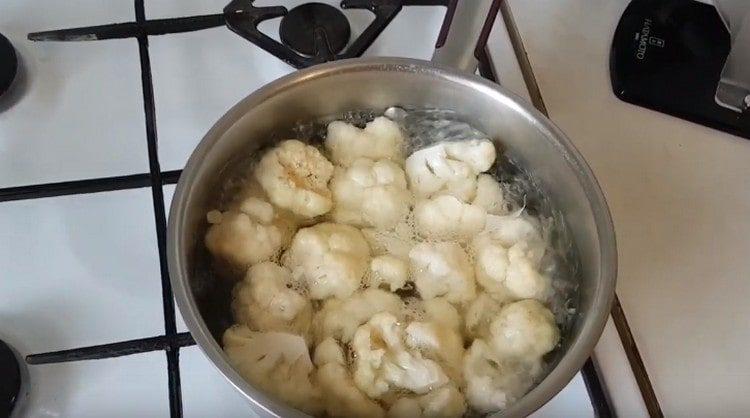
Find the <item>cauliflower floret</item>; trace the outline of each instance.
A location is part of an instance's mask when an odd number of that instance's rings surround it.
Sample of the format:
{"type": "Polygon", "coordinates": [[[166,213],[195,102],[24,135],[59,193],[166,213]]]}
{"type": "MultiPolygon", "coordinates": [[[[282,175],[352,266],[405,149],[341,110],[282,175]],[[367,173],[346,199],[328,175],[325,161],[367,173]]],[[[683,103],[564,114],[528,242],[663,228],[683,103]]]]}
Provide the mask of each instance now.
{"type": "Polygon", "coordinates": [[[479,206],[485,209],[488,214],[497,215],[503,215],[507,214],[507,204],[504,198],[504,193],[499,183],[495,178],[488,174],[482,174],[477,177],[477,183],[476,194],[472,202],[472,204],[479,206]]]}
{"type": "Polygon", "coordinates": [[[469,405],[478,412],[484,414],[498,411],[503,409],[523,396],[533,384],[533,375],[522,367],[504,362],[493,351],[483,339],[475,339],[464,357],[464,375],[466,382],[464,394],[469,405]]]}
{"type": "Polygon", "coordinates": [[[328,338],[318,345],[314,353],[315,364],[318,368],[316,376],[316,380],[322,391],[327,415],[331,417],[350,417],[379,418],[386,415],[379,405],[366,397],[355,385],[346,367],[343,350],[333,338],[328,338]]]}
{"type": "Polygon", "coordinates": [[[494,145],[488,140],[470,140],[466,141],[439,143],[415,152],[406,159],[405,169],[411,190],[419,197],[427,198],[441,194],[449,194],[467,202],[474,198],[476,191],[476,175],[489,169],[496,157],[494,145]]]}
{"type": "Polygon", "coordinates": [[[496,318],[500,311],[502,305],[499,301],[485,293],[481,293],[470,303],[466,309],[464,317],[466,334],[471,338],[489,338],[489,328],[492,320],[496,318]]]}
{"type": "Polygon", "coordinates": [[[312,384],[310,379],[314,368],[304,339],[298,335],[276,332],[252,332],[245,326],[236,325],[226,330],[223,336],[223,346],[230,363],[244,379],[259,388],[275,396],[294,407],[312,415],[323,412],[320,390],[312,384]]]}
{"type": "Polygon", "coordinates": [[[275,212],[273,206],[266,201],[258,197],[249,197],[239,202],[239,210],[258,222],[264,224],[269,224],[273,221],[275,212]]]}
{"type": "Polygon", "coordinates": [[[549,278],[538,271],[540,261],[544,254],[546,245],[535,225],[527,218],[516,216],[488,216],[488,225],[483,233],[474,238],[472,246],[476,259],[475,267],[476,279],[491,295],[500,301],[510,298],[515,299],[532,298],[545,301],[551,292],[551,283],[549,278]]]}
{"type": "Polygon", "coordinates": [[[381,312],[388,312],[398,316],[402,309],[402,303],[399,297],[389,292],[373,288],[369,288],[358,292],[344,300],[331,298],[325,301],[322,308],[315,315],[313,322],[314,333],[316,341],[321,341],[327,338],[332,337],[344,343],[350,342],[358,327],[366,322],[375,314],[381,312]]]}
{"type": "Polygon", "coordinates": [[[337,222],[351,224],[357,226],[368,226],[384,229],[390,228],[404,219],[408,213],[412,195],[408,191],[403,170],[394,162],[387,160],[372,160],[361,158],[356,160],[347,168],[336,167],[330,186],[336,204],[330,216],[337,222]]]}
{"type": "Polygon", "coordinates": [[[372,258],[370,265],[371,273],[370,286],[376,288],[382,285],[386,285],[393,292],[404,287],[408,279],[408,272],[409,268],[408,263],[398,257],[388,254],[372,258]]]}
{"type": "Polygon", "coordinates": [[[424,302],[423,307],[425,314],[425,321],[415,321],[408,324],[405,330],[407,347],[418,350],[427,357],[438,362],[456,383],[460,383],[462,379],[461,374],[461,365],[464,352],[463,339],[461,335],[460,316],[457,310],[447,301],[441,298],[436,298],[424,302]]]}
{"type": "Polygon", "coordinates": [[[492,322],[490,326],[491,343],[497,354],[503,357],[509,357],[525,360],[530,363],[538,362],[543,355],[553,350],[559,341],[560,335],[551,311],[535,300],[530,299],[512,303],[503,307],[498,316],[492,322]]]}
{"type": "Polygon", "coordinates": [[[288,240],[288,230],[278,224],[268,220],[267,216],[260,217],[234,210],[224,212],[210,211],[207,215],[208,220],[211,224],[205,236],[205,244],[210,253],[216,258],[232,267],[243,271],[253,264],[268,260],[277,254],[288,240]]]}
{"type": "Polygon", "coordinates": [[[449,384],[437,389],[436,389],[425,395],[418,397],[403,397],[399,399],[389,408],[387,417],[391,418],[459,418],[466,412],[466,404],[463,396],[454,385],[449,384]]]}
{"type": "Polygon", "coordinates": [[[422,418],[422,409],[418,400],[413,397],[401,397],[388,409],[387,418],[422,418]]]}
{"type": "Polygon", "coordinates": [[[470,237],[482,231],[485,225],[486,212],[482,207],[465,203],[453,196],[444,195],[429,199],[420,200],[416,205],[414,211],[414,217],[417,229],[422,236],[434,239],[461,239],[470,237]]]}
{"type": "Polygon", "coordinates": [[[549,277],[540,273],[538,270],[539,261],[535,261],[534,249],[529,250],[529,244],[521,242],[516,244],[508,250],[508,267],[505,279],[505,285],[510,292],[515,298],[522,299],[536,299],[542,301],[546,301],[551,293],[551,281],[549,277]]]}
{"type": "Polygon", "coordinates": [[[325,140],[325,146],[330,153],[334,162],[339,165],[348,166],[357,159],[363,157],[371,159],[388,159],[398,162],[403,160],[404,139],[400,128],[396,123],[385,117],[378,117],[366,124],[364,130],[343,121],[335,121],[330,123],[327,128],[327,136],[325,140]]]}
{"type": "Polygon", "coordinates": [[[358,388],[372,398],[380,398],[392,389],[403,389],[411,391],[417,394],[425,394],[433,388],[439,387],[447,383],[449,379],[438,364],[432,360],[426,359],[417,351],[407,350],[403,343],[404,333],[403,327],[395,316],[386,312],[382,312],[375,315],[365,324],[359,327],[355,333],[351,346],[355,355],[354,381],[358,388]]]}
{"type": "Polygon", "coordinates": [[[546,243],[540,231],[540,226],[537,220],[519,213],[505,216],[488,215],[486,218],[485,228],[482,234],[486,235],[507,249],[520,242],[525,242],[528,246],[527,250],[530,260],[537,263],[541,260],[545,252],[546,247],[546,243]]]}
{"type": "Polygon", "coordinates": [[[333,165],[315,148],[296,140],[286,140],[266,153],[261,159],[255,169],[255,176],[273,204],[299,215],[310,218],[326,213],[332,208],[333,204],[328,184],[334,170],[333,165]]]}
{"type": "Polygon", "coordinates": [[[326,364],[331,363],[342,365],[346,365],[344,353],[338,342],[333,337],[328,337],[318,344],[314,351],[313,362],[316,366],[320,367],[326,364]]]}
{"type": "Polygon", "coordinates": [[[412,224],[408,222],[400,222],[393,228],[389,230],[383,230],[371,228],[362,229],[362,232],[371,248],[374,254],[379,255],[389,254],[404,259],[408,259],[409,252],[416,243],[415,232],[412,224]]]}
{"type": "Polygon", "coordinates": [[[236,285],[233,291],[232,311],[237,322],[246,325],[252,330],[261,331],[280,331],[293,333],[306,336],[310,328],[312,313],[312,305],[308,299],[294,290],[287,287],[293,282],[289,270],[271,262],[264,262],[255,265],[248,270],[244,279],[236,285]]]}
{"type": "Polygon", "coordinates": [[[452,303],[467,302],[475,297],[475,285],[474,272],[465,251],[456,243],[449,242],[429,243],[425,242],[416,245],[409,253],[411,271],[413,279],[422,299],[427,300],[437,297],[443,296],[452,303]]]}
{"type": "Polygon", "coordinates": [[[290,248],[283,256],[283,264],[291,270],[294,279],[304,281],[309,291],[309,296],[313,299],[324,299],[333,296],[344,299],[350,296],[360,286],[361,280],[369,265],[370,256],[369,247],[360,231],[352,226],[332,223],[322,223],[299,230],[293,239],[290,248]]]}

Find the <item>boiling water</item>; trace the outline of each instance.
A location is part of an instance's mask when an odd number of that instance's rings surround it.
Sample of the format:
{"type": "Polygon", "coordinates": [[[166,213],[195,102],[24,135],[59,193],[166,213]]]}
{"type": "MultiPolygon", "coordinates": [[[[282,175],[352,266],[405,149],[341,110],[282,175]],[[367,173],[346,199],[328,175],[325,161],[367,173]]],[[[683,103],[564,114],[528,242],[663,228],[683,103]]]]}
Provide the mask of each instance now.
{"type": "MultiPolygon", "coordinates": [[[[576,315],[578,280],[578,263],[573,244],[568,234],[562,214],[554,209],[550,201],[531,175],[501,151],[502,137],[494,141],[498,150],[497,160],[488,172],[501,184],[509,212],[525,213],[537,219],[548,245],[540,270],[552,279],[553,294],[549,303],[564,340],[576,315]]],[[[466,123],[455,112],[432,109],[410,109],[390,108],[384,114],[399,124],[406,134],[405,155],[438,142],[478,139],[490,139],[487,135],[466,123]]],[[[280,139],[295,138],[319,148],[323,154],[328,154],[322,145],[326,133],[326,126],[332,120],[342,120],[360,127],[383,113],[368,111],[353,111],[316,121],[299,123],[280,139]]],[[[412,215],[391,231],[370,231],[366,234],[376,256],[389,252],[408,259],[408,249],[423,239],[415,233],[412,215]]],[[[238,192],[258,187],[251,175],[254,165],[266,149],[252,153],[253,157],[238,162],[218,196],[218,207],[225,208],[237,199],[238,192]]],[[[410,281],[407,288],[396,292],[404,301],[404,320],[408,322],[425,319],[418,294],[410,281]]],[[[470,247],[466,241],[456,241],[465,249],[473,264],[473,255],[470,247]]],[[[557,355],[553,352],[545,357],[548,368],[554,364],[557,355]]],[[[353,360],[353,352],[347,347],[347,360],[353,360]]],[[[363,278],[363,288],[369,284],[370,278],[363,278]]],[[[312,301],[316,310],[320,305],[319,301],[312,301]]],[[[305,289],[299,288],[300,292],[306,294],[305,289]]],[[[465,335],[468,347],[470,339],[465,335]]],[[[317,219],[321,223],[327,219],[317,219]]]]}

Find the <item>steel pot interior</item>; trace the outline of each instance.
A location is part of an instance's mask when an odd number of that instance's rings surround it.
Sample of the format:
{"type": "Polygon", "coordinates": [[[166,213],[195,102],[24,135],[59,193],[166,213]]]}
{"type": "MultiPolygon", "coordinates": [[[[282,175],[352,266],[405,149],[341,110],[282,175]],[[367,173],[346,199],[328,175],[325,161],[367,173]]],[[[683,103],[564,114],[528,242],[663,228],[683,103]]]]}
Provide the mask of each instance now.
{"type": "Polygon", "coordinates": [[[191,156],[180,178],[171,207],[168,232],[169,269],[177,304],[194,339],[212,362],[250,401],[269,414],[284,417],[304,415],[252,387],[233,370],[220,347],[220,335],[232,323],[229,311],[229,284],[211,278],[203,242],[205,217],[230,162],[265,145],[285,138],[279,133],[300,121],[312,120],[354,109],[384,109],[391,106],[426,107],[455,110],[466,121],[489,135],[533,176],[551,200],[554,207],[562,212],[580,259],[580,291],[579,312],[564,340],[555,366],[541,382],[518,402],[501,414],[505,416],[526,416],[548,401],[569,382],[590,354],[603,329],[614,294],[616,267],[615,239],[610,215],[601,191],[587,164],[560,130],[531,106],[499,86],[477,77],[463,74],[423,61],[404,59],[377,58],[339,61],[292,73],[254,92],[231,109],[206,135],[191,156]]]}

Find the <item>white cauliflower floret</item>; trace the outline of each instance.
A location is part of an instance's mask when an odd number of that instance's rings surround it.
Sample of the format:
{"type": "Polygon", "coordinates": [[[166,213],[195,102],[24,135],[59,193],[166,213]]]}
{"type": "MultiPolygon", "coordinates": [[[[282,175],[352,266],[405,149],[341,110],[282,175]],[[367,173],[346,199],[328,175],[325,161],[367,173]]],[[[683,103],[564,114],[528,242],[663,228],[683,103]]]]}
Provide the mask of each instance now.
{"type": "Polygon", "coordinates": [[[470,140],[444,143],[445,147],[446,156],[452,159],[461,161],[469,165],[476,174],[487,171],[492,165],[496,158],[496,151],[494,145],[490,140],[484,139],[474,139],[470,140]]]}
{"type": "Polygon", "coordinates": [[[551,311],[535,300],[530,299],[512,303],[504,307],[490,325],[491,343],[496,353],[502,357],[508,357],[524,360],[530,363],[538,362],[543,355],[553,350],[560,338],[560,334],[551,311]]]}
{"type": "Polygon", "coordinates": [[[273,206],[266,201],[258,197],[249,197],[239,202],[239,210],[244,213],[249,215],[253,219],[262,224],[269,224],[273,221],[275,213],[273,206]]]}
{"type": "Polygon", "coordinates": [[[485,293],[481,293],[467,306],[464,316],[466,334],[471,338],[489,338],[489,328],[492,320],[496,318],[500,311],[502,305],[499,301],[485,293]]]}
{"type": "Polygon", "coordinates": [[[389,230],[382,230],[371,228],[362,229],[362,232],[371,248],[374,254],[381,255],[388,254],[408,260],[409,252],[416,243],[415,236],[415,232],[412,224],[408,222],[400,222],[393,228],[389,230]]]}
{"type": "Polygon", "coordinates": [[[468,403],[473,409],[482,414],[494,412],[504,409],[524,395],[533,384],[533,375],[518,365],[508,364],[495,354],[485,341],[481,339],[475,339],[464,357],[464,376],[466,383],[464,394],[468,403]]]}
{"type": "Polygon", "coordinates": [[[255,217],[247,213],[234,210],[223,212],[211,211],[206,215],[211,224],[205,236],[205,244],[210,253],[216,258],[234,267],[243,271],[252,265],[270,259],[280,251],[288,239],[288,230],[277,223],[267,222],[268,217],[255,217]]]}
{"type": "Polygon", "coordinates": [[[413,279],[422,299],[427,300],[443,295],[448,301],[455,303],[465,302],[475,298],[475,285],[474,272],[465,251],[456,243],[449,242],[429,243],[425,242],[416,245],[409,253],[411,271],[413,279]]]}
{"type": "Polygon", "coordinates": [[[337,341],[333,337],[328,337],[318,344],[315,349],[313,357],[313,361],[316,366],[320,367],[326,364],[331,363],[342,365],[346,365],[346,362],[343,350],[337,341]]]}
{"type": "Polygon", "coordinates": [[[437,389],[436,389],[425,395],[417,397],[404,397],[400,398],[389,408],[387,417],[391,418],[457,418],[462,417],[466,410],[466,404],[463,396],[454,385],[449,384],[437,389]]]}
{"type": "Polygon", "coordinates": [[[349,298],[343,300],[331,298],[325,301],[322,308],[315,315],[313,322],[313,327],[316,341],[321,341],[328,337],[332,337],[344,343],[350,342],[358,327],[366,322],[375,314],[381,312],[388,312],[398,316],[402,309],[402,303],[399,297],[389,292],[378,289],[369,288],[355,293],[349,298]]]}
{"type": "Polygon", "coordinates": [[[426,357],[438,362],[456,383],[461,383],[461,365],[464,352],[460,323],[460,316],[456,309],[448,302],[440,297],[423,302],[423,307],[425,314],[424,321],[415,321],[408,324],[405,330],[406,336],[405,340],[408,347],[419,351],[426,357]]]}
{"type": "Polygon", "coordinates": [[[395,316],[386,312],[382,312],[373,316],[368,322],[357,329],[351,344],[355,357],[354,380],[357,387],[372,398],[380,398],[385,394],[393,389],[403,389],[419,394],[424,394],[447,383],[449,379],[438,364],[432,360],[426,359],[417,351],[408,350],[404,345],[404,332],[403,327],[395,316]]]}
{"type": "Polygon", "coordinates": [[[539,263],[534,260],[535,254],[533,249],[529,251],[529,244],[521,242],[516,244],[508,250],[508,267],[505,281],[505,285],[510,292],[515,298],[522,299],[536,299],[542,301],[547,300],[552,291],[550,278],[545,275],[540,273],[538,269],[539,263]]]}
{"type": "Polygon", "coordinates": [[[355,290],[360,287],[361,280],[369,265],[370,258],[369,247],[360,231],[352,226],[332,223],[321,223],[313,226],[299,230],[293,239],[290,248],[283,256],[283,264],[291,270],[294,279],[304,281],[312,299],[323,299],[333,296],[344,299],[352,295],[355,290]]]}
{"type": "Polygon", "coordinates": [[[408,279],[408,272],[409,268],[408,263],[398,257],[388,254],[372,258],[370,265],[371,273],[370,286],[376,288],[384,284],[393,292],[405,286],[408,279]]]}
{"type": "Polygon", "coordinates": [[[385,117],[378,117],[366,124],[364,130],[343,121],[335,121],[330,123],[327,128],[327,136],[325,140],[325,147],[330,153],[334,162],[339,165],[348,166],[357,159],[362,157],[372,159],[388,159],[398,162],[403,160],[404,139],[400,128],[396,123],[385,117]]]}
{"type": "Polygon", "coordinates": [[[233,290],[232,310],[236,321],[256,331],[283,331],[306,336],[310,328],[312,316],[312,305],[308,299],[293,289],[288,288],[292,282],[291,274],[289,270],[271,262],[264,262],[255,265],[248,270],[243,281],[239,282],[233,290]]]}
{"type": "Polygon", "coordinates": [[[255,176],[273,204],[299,215],[310,218],[326,213],[332,208],[333,204],[328,184],[334,170],[333,165],[315,148],[296,140],[286,140],[266,153],[261,159],[255,169],[255,176]]]}
{"type": "Polygon", "coordinates": [[[485,225],[486,212],[482,207],[465,203],[453,196],[443,195],[430,199],[418,200],[414,210],[414,217],[417,229],[422,236],[435,239],[461,239],[471,237],[482,231],[485,225]]]}
{"type": "Polygon", "coordinates": [[[490,168],[496,157],[494,145],[489,140],[470,140],[457,142],[442,142],[415,152],[406,159],[405,169],[411,190],[419,197],[427,198],[441,194],[450,194],[464,201],[470,201],[474,198],[476,191],[476,176],[490,168]]]}
{"type": "Polygon", "coordinates": [[[488,224],[483,233],[474,238],[472,245],[476,259],[475,267],[476,279],[492,296],[501,301],[508,299],[523,299],[532,298],[545,301],[551,292],[551,283],[549,278],[538,271],[540,261],[544,254],[546,245],[534,223],[527,218],[518,216],[488,216],[488,224]]]}
{"type": "Polygon", "coordinates": [[[504,193],[499,183],[495,178],[488,174],[482,174],[477,177],[476,195],[471,203],[485,209],[488,214],[497,215],[505,215],[507,212],[507,204],[504,198],[504,193]]]}
{"type": "Polygon", "coordinates": [[[368,398],[356,387],[346,367],[343,350],[333,338],[328,338],[319,344],[314,353],[315,364],[318,368],[316,376],[316,380],[322,391],[327,416],[334,417],[350,417],[379,418],[386,415],[379,405],[368,398]]]}
{"type": "Polygon", "coordinates": [[[331,217],[337,222],[351,224],[357,226],[368,226],[384,229],[390,228],[404,219],[408,213],[411,200],[411,195],[408,190],[403,170],[394,162],[387,160],[372,160],[361,158],[356,160],[347,168],[337,167],[331,181],[330,186],[335,204],[331,217]]]}
{"type": "Polygon", "coordinates": [[[294,407],[312,415],[319,414],[323,410],[320,390],[311,383],[311,375],[314,370],[305,340],[298,335],[276,332],[252,332],[246,326],[234,326],[226,330],[223,336],[223,346],[230,363],[242,377],[255,386],[275,396],[294,407]]]}
{"type": "Polygon", "coordinates": [[[485,228],[482,234],[487,235],[492,239],[507,249],[520,242],[525,242],[528,246],[527,250],[529,258],[534,262],[538,263],[544,255],[546,247],[546,243],[544,238],[541,233],[539,223],[536,219],[520,214],[514,214],[503,216],[487,215],[485,228]]]}
{"type": "Polygon", "coordinates": [[[387,417],[390,418],[422,418],[422,409],[418,400],[413,397],[402,397],[392,404],[388,410],[387,417]]]}

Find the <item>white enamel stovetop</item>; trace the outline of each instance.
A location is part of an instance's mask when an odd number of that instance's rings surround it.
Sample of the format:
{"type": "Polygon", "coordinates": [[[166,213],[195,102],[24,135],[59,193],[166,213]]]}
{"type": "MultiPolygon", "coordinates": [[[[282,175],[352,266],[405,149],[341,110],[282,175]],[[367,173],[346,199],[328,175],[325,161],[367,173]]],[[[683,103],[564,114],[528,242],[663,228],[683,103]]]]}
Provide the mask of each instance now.
{"type": "MultiPolygon", "coordinates": [[[[141,189],[0,203],[0,336],[24,355],[161,335],[164,331],[159,267],[150,190],[141,189]]],[[[63,0],[7,0],[0,3],[0,32],[9,37],[19,52],[29,78],[25,94],[17,104],[0,114],[0,188],[148,172],[148,164],[138,49],[135,39],[72,43],[31,43],[25,39],[27,32],[134,20],[133,1],[63,0]]],[[[225,29],[219,28],[190,33],[153,37],[149,39],[162,170],[180,169],[203,134],[230,106],[258,87],[292,70],[289,66],[225,29]]],[[[160,351],[117,358],[30,367],[30,394],[22,417],[163,417],[169,415],[165,354],[160,351]]],[[[181,350],[180,364],[185,417],[229,417],[254,416],[248,405],[193,346],[181,350]]],[[[429,58],[442,20],[443,8],[412,7],[404,9],[366,54],[429,58]]],[[[617,336],[609,326],[597,352],[615,406],[623,411],[643,412],[617,336]]],[[[542,417],[593,417],[592,405],[579,374],[565,390],[534,416],[542,417]]],[[[521,95],[528,97],[502,22],[499,18],[490,45],[503,83],[521,95]]],[[[227,0],[146,0],[147,19],[217,13],[227,0]]],[[[369,12],[349,11],[354,37],[368,22],[369,12]]],[[[278,23],[270,22],[260,28],[275,34],[278,23]]],[[[258,0],[255,5],[277,5],[280,0],[258,0]]],[[[285,1],[287,8],[305,2],[285,1]]],[[[178,316],[178,331],[187,331],[178,316]]],[[[167,201],[173,188],[167,187],[167,201]]]]}

